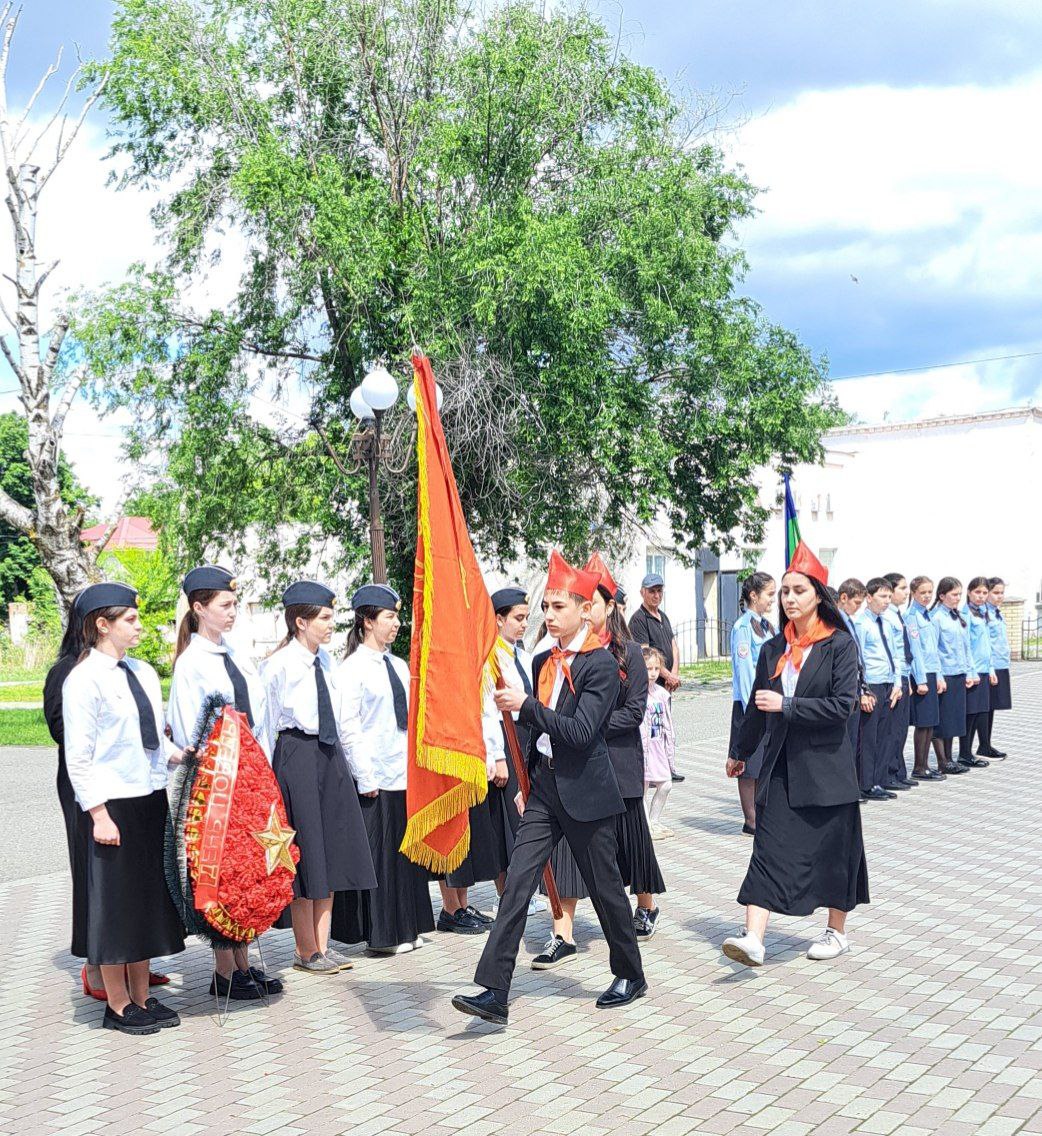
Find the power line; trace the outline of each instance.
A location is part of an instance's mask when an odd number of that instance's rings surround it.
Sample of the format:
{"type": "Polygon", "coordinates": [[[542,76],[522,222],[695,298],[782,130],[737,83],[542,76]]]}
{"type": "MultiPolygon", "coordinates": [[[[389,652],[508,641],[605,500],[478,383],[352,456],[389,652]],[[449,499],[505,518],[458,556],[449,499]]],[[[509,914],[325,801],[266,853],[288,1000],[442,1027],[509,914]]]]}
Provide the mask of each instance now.
{"type": "Polygon", "coordinates": [[[830,380],[837,382],[849,380],[898,374],[919,373],[926,371],[980,363],[1013,360],[1042,356],[1042,351],[1030,352],[962,360],[912,367],[869,372],[860,374],[833,376],[830,380]]]}

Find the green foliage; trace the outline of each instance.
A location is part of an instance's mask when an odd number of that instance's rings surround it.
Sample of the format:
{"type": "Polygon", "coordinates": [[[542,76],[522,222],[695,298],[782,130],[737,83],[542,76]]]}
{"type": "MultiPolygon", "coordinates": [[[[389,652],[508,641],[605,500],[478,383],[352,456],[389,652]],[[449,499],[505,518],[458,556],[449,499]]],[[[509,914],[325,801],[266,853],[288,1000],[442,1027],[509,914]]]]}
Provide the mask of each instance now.
{"type": "Polygon", "coordinates": [[[45,746],[53,748],[54,744],[47,727],[42,710],[0,709],[0,746],[45,746]]]}
{"type": "MultiPolygon", "coordinates": [[[[40,616],[45,622],[57,611],[53,587],[48,577],[40,576],[41,560],[30,539],[0,521],[0,613],[6,621],[6,605],[17,598],[42,602],[47,611],[40,616]]],[[[19,503],[30,508],[34,507],[31,475],[26,454],[28,447],[28,428],[24,416],[15,412],[0,414],[0,487],[19,503]]],[[[59,478],[63,497],[68,503],[88,508],[97,501],[77,482],[70,466],[62,459],[59,466],[59,478]]]]}
{"type": "MultiPolygon", "coordinates": [[[[271,404],[309,404],[341,457],[350,445],[349,395],[373,360],[384,358],[405,377],[411,345],[422,344],[446,390],[443,418],[463,501],[479,549],[492,560],[539,553],[552,541],[574,554],[615,542],[664,507],[681,547],[733,547],[742,532],[755,539],[765,523],[751,474],[758,466],[819,459],[822,432],[841,418],[819,362],[739,292],[745,265],[733,232],[752,213],[755,190],[696,129],[697,117],[656,74],[619,54],[613,35],[589,11],[507,0],[480,18],[467,3],[438,0],[119,0],[114,20],[106,99],[128,182],[159,187],[165,197],[156,215],[170,254],[161,270],[140,269],[119,289],[83,299],[74,347],[98,379],[96,395],[136,407],[138,455],[163,447],[170,461],[151,504],[175,555],[190,560],[218,547],[239,551],[248,525],[257,528],[272,588],[326,540],[337,565],[358,568],[366,557],[366,481],[338,470],[305,420],[280,421],[271,404]],[[199,314],[185,310],[184,289],[223,248],[233,228],[248,248],[237,296],[224,310],[199,314]]],[[[406,472],[383,481],[391,577],[408,592],[414,537],[415,473],[405,461],[411,443],[408,415],[401,407],[388,416],[392,448],[406,472]]]]}
{"type": "Polygon", "coordinates": [[[107,578],[125,581],[137,590],[140,615],[145,630],[140,643],[133,651],[134,656],[149,662],[162,675],[170,675],[172,671],[173,637],[180,578],[177,565],[161,550],[122,549],[111,553],[103,553],[99,563],[107,578]]]}

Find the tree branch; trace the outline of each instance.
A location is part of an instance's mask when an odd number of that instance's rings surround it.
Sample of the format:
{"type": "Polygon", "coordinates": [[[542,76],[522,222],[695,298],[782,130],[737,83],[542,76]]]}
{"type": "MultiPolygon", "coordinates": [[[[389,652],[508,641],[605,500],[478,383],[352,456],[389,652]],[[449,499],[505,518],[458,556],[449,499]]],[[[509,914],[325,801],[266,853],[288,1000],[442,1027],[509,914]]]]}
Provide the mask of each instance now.
{"type": "Polygon", "coordinates": [[[29,378],[22,367],[20,362],[14,355],[9,346],[5,337],[0,337],[0,347],[8,363],[18,380],[23,390],[29,386],[29,378]]]}
{"type": "Polygon", "coordinates": [[[56,438],[61,439],[63,432],[64,422],[73,400],[84,382],[86,375],[86,368],[81,368],[70,380],[63,391],[60,401],[51,421],[51,428],[56,438]]]}
{"type": "Polygon", "coordinates": [[[34,527],[34,517],[30,510],[13,499],[7,492],[0,488],[0,520],[16,530],[26,535],[31,535],[34,527]]]}

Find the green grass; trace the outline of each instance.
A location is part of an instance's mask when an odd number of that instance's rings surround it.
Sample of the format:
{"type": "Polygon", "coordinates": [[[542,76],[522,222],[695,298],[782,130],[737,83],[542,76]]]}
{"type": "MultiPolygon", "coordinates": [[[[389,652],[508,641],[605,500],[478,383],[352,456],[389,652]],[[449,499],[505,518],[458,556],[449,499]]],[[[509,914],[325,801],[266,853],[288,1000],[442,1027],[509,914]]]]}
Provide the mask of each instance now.
{"type": "Polygon", "coordinates": [[[54,744],[49,733],[41,710],[17,710],[0,710],[0,746],[47,746],[51,748],[54,744]]]}
{"type": "Polygon", "coordinates": [[[730,680],[732,676],[732,667],[729,659],[708,659],[680,668],[681,678],[686,681],[691,681],[703,684],[716,681],[730,680]]]}
{"type": "MultiPolygon", "coordinates": [[[[0,705],[7,703],[42,702],[43,698],[43,679],[38,681],[19,683],[13,686],[0,686],[0,705]]],[[[168,699],[172,679],[166,678],[161,678],[161,689],[164,701],[168,699]]]]}
{"type": "Polygon", "coordinates": [[[48,668],[31,668],[31,669],[6,666],[0,669],[0,682],[37,682],[42,686],[48,668]]]}

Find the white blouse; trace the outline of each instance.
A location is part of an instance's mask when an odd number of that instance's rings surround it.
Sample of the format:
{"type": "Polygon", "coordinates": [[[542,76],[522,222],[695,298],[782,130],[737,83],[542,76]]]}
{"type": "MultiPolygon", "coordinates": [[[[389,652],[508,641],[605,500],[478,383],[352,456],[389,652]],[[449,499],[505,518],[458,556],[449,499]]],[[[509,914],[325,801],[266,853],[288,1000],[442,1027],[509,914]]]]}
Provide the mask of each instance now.
{"type": "MultiPolygon", "coordinates": [[[[783,693],[784,697],[793,697],[799,677],[800,671],[795,670],[790,655],[786,657],[786,662],[781,675],[783,693]]],[[[810,645],[803,649],[801,668],[805,667],[814,646],[810,645]]]]}
{"type": "Polygon", "coordinates": [[[337,682],[343,697],[343,730],[350,737],[352,746],[361,756],[361,760],[372,772],[374,783],[369,787],[392,791],[406,789],[407,745],[407,732],[399,729],[396,720],[391,686],[384,659],[389,658],[405,689],[407,702],[410,694],[410,677],[407,665],[393,654],[376,651],[363,643],[337,667],[337,682]]]}
{"type": "Polygon", "coordinates": [[[234,705],[234,690],[223,660],[226,653],[242,674],[247,686],[255,736],[270,760],[271,752],[266,723],[266,694],[264,685],[251,660],[225,639],[218,644],[199,634],[193,634],[189,644],[175,662],[167,712],[168,720],[175,743],[182,748],[193,741],[203,703],[210,694],[220,694],[234,705]]]}
{"type": "Polygon", "coordinates": [[[148,663],[129,657],[125,659],[151,703],[160,744],[157,749],[145,751],[142,741],[139,715],[126,674],[112,655],[92,649],[86,658],[72,669],[61,688],[67,770],[79,805],[85,811],[109,800],[144,796],[167,786],[168,760],[178,749],[165,735],[160,679],[148,663]]]}
{"type": "Polygon", "coordinates": [[[330,697],[348,767],[360,793],[369,792],[378,787],[364,747],[359,745],[355,734],[357,726],[345,713],[343,687],[338,668],[334,667],[327,651],[320,646],[316,656],[294,638],[288,645],[275,651],[262,665],[261,674],[266,696],[266,733],[270,750],[273,755],[279,732],[289,729],[297,729],[317,737],[319,729],[315,659],[319,658],[330,697]]]}

